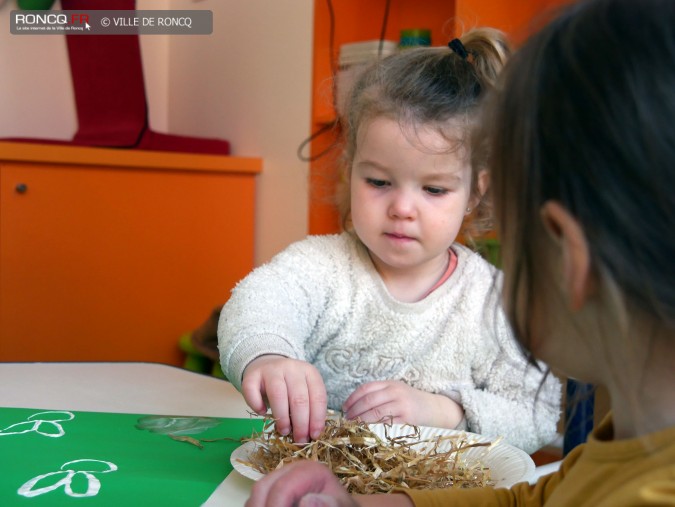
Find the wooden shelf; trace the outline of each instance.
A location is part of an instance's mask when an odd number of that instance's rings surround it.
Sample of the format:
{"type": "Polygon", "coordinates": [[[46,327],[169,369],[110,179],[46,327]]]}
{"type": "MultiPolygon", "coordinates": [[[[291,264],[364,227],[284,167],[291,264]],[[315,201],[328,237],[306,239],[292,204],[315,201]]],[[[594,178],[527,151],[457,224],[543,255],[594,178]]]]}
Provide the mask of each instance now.
{"type": "Polygon", "coordinates": [[[12,161],[45,162],[52,164],[85,165],[93,165],[99,167],[138,168],[151,169],[196,171],[209,171],[254,174],[262,171],[262,159],[255,158],[183,153],[89,147],[43,144],[28,142],[0,142],[0,160],[12,161]]]}

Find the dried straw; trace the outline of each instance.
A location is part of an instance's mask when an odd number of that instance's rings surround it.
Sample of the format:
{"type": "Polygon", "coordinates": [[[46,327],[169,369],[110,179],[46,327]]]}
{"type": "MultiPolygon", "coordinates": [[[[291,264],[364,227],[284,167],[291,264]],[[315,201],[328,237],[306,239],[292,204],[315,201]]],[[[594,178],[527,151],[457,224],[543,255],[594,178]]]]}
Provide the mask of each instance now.
{"type": "Polygon", "coordinates": [[[326,464],[350,493],[364,494],[387,493],[399,488],[422,489],[445,488],[471,488],[491,485],[489,469],[477,462],[469,463],[461,456],[466,450],[477,447],[490,447],[491,443],[471,442],[466,434],[440,435],[421,441],[419,427],[409,425],[410,434],[390,436],[391,424],[385,424],[385,437],[381,438],[363,422],[340,419],[327,419],[325,428],[318,439],[306,444],[295,444],[290,436],[283,436],[270,428],[275,421],[267,419],[263,433],[244,441],[252,441],[257,444],[248,461],[238,460],[264,474],[280,468],[289,463],[304,459],[316,461],[326,464]]]}

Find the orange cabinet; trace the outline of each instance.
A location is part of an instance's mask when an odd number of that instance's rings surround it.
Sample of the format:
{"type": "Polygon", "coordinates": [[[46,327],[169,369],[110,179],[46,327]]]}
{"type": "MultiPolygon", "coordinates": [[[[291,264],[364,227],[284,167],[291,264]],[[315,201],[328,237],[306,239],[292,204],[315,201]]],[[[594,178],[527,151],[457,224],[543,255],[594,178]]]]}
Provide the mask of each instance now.
{"type": "Polygon", "coordinates": [[[153,361],[179,365],[182,359],[176,344],[180,335],[200,325],[214,306],[225,302],[233,285],[253,268],[255,177],[262,165],[260,159],[11,143],[0,143],[0,361],[153,361]]]}

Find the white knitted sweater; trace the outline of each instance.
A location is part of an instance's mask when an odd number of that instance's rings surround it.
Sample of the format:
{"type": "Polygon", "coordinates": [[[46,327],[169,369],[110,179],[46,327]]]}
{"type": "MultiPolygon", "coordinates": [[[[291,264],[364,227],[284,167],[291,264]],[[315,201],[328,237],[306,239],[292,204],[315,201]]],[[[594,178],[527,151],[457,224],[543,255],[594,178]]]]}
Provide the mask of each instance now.
{"type": "Polygon", "coordinates": [[[337,235],[314,236],[293,244],[266,264],[257,268],[236,286],[221,314],[218,331],[221,366],[228,378],[239,390],[244,369],[253,359],[264,354],[278,354],[310,362],[321,372],[327,390],[329,407],[339,409],[348,396],[362,383],[378,380],[401,380],[418,389],[446,395],[462,404],[470,431],[493,437],[502,436],[510,443],[530,453],[553,440],[560,411],[560,382],[550,375],[537,395],[543,376],[536,368],[527,364],[514,341],[498,302],[500,273],[477,254],[457,243],[452,247],[458,258],[455,270],[446,282],[421,301],[413,303],[400,302],[390,295],[362,244],[349,233],[337,235]]]}

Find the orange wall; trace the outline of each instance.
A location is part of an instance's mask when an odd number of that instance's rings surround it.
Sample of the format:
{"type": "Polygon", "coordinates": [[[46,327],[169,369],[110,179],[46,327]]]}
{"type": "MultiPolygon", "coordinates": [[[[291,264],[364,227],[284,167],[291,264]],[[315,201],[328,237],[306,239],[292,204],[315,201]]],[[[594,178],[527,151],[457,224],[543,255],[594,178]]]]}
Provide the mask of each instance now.
{"type": "Polygon", "coordinates": [[[537,27],[537,20],[569,0],[523,0],[507,2],[496,0],[464,0],[457,2],[456,16],[458,21],[466,26],[493,26],[501,29],[508,33],[515,44],[522,42],[531,32],[533,27],[537,27]]]}

